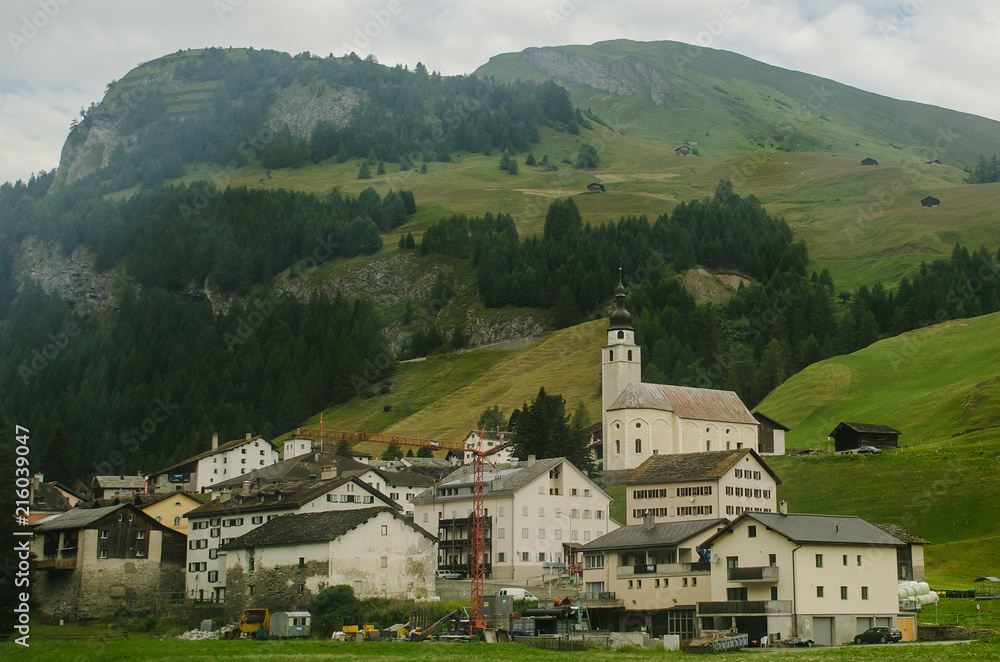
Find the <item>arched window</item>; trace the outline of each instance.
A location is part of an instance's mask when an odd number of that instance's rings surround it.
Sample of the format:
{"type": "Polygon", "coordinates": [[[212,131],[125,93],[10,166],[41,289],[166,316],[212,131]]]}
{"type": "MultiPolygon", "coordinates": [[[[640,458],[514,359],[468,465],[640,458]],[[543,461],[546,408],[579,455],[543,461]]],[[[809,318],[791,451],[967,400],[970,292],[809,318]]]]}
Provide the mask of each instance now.
{"type": "Polygon", "coordinates": [[[711,451],[712,449],[712,443],[710,439],[708,442],[707,440],[706,451],[711,451]]]}
{"type": "Polygon", "coordinates": [[[620,454],[620,440],[615,440],[615,452],[616,454],[620,454]]]}
{"type": "Polygon", "coordinates": [[[614,361],[613,350],[610,350],[609,353],[609,361],[614,361]]]}
{"type": "Polygon", "coordinates": [[[174,521],[174,526],[179,526],[180,524],[181,519],[179,516],[175,516],[174,521]]]}
{"type": "Polygon", "coordinates": [[[628,360],[628,361],[632,361],[632,350],[628,350],[627,356],[628,360]]]}
{"type": "Polygon", "coordinates": [[[624,331],[620,330],[619,330],[617,335],[618,339],[624,339],[625,337],[624,331]]]}
{"type": "Polygon", "coordinates": [[[642,440],[638,438],[635,441],[635,450],[636,454],[641,454],[642,452],[642,440]]]}

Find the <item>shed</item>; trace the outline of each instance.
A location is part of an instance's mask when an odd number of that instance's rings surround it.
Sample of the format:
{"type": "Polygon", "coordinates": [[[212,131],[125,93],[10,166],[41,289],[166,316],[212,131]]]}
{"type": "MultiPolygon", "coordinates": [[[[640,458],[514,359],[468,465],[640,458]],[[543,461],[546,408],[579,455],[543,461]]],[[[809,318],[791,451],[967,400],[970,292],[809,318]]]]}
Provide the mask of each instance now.
{"type": "Polygon", "coordinates": [[[921,200],[922,207],[936,207],[940,205],[940,200],[932,196],[928,196],[921,200]]]}
{"type": "Polygon", "coordinates": [[[753,411],[752,415],[757,420],[760,425],[758,435],[758,443],[759,453],[764,454],[768,454],[783,455],[785,451],[784,434],[791,429],[758,411],[753,411]]]}
{"type": "Polygon", "coordinates": [[[691,149],[685,145],[675,149],[675,154],[683,156],[687,156],[691,153],[691,149]]]}
{"type": "Polygon", "coordinates": [[[308,637],[311,632],[311,613],[304,611],[280,611],[272,613],[270,623],[270,636],[283,638],[292,637],[308,637]]]}
{"type": "Polygon", "coordinates": [[[1000,599],[1000,578],[990,576],[986,577],[980,577],[974,580],[974,586],[976,597],[980,599],[1000,599]]]}
{"type": "Polygon", "coordinates": [[[603,184],[598,183],[589,183],[586,187],[589,192],[604,192],[605,190],[603,184]]]}
{"type": "Polygon", "coordinates": [[[874,159],[870,157],[868,157],[861,161],[861,165],[866,166],[877,166],[878,162],[874,159]]]}
{"type": "Polygon", "coordinates": [[[869,424],[841,421],[827,436],[833,438],[836,452],[856,449],[862,446],[871,446],[884,449],[898,447],[898,437],[902,432],[885,425],[869,424]]]}
{"type": "Polygon", "coordinates": [[[928,161],[925,163],[928,165],[934,166],[938,166],[942,165],[940,161],[941,160],[935,159],[934,160],[928,161]]]}

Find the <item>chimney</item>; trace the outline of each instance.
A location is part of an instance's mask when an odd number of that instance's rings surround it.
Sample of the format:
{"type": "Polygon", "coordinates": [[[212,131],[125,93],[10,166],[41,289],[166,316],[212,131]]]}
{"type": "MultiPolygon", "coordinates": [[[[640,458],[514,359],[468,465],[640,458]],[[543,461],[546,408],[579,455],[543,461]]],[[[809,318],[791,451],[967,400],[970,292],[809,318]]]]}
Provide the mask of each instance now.
{"type": "Polygon", "coordinates": [[[788,512],[787,503],[787,501],[782,500],[779,505],[779,513],[784,516],[787,516],[788,512]]]}
{"type": "Polygon", "coordinates": [[[224,491],[219,493],[218,500],[219,503],[224,503],[230,501],[232,498],[232,493],[228,491],[224,491]]]}
{"type": "Polygon", "coordinates": [[[527,466],[533,466],[533,465],[536,461],[536,456],[534,455],[529,455],[527,461],[527,466]]]}
{"type": "Polygon", "coordinates": [[[322,467],[321,474],[321,480],[327,480],[332,479],[337,477],[337,467],[333,465],[322,467]]]}
{"type": "Polygon", "coordinates": [[[212,442],[211,449],[215,451],[218,447],[218,441],[219,437],[217,432],[215,432],[212,436],[212,442]]]}
{"type": "Polygon", "coordinates": [[[252,436],[250,432],[246,433],[245,438],[247,441],[251,440],[252,436]]]}
{"type": "Polygon", "coordinates": [[[37,490],[42,482],[44,482],[44,477],[42,473],[36,473],[33,478],[33,488],[37,490]]]}
{"type": "Polygon", "coordinates": [[[648,513],[643,516],[642,521],[642,525],[644,529],[648,531],[652,529],[655,525],[655,519],[654,515],[648,513]]]}
{"type": "Polygon", "coordinates": [[[250,490],[251,480],[244,480],[241,493],[242,495],[247,496],[250,494],[250,490]]]}

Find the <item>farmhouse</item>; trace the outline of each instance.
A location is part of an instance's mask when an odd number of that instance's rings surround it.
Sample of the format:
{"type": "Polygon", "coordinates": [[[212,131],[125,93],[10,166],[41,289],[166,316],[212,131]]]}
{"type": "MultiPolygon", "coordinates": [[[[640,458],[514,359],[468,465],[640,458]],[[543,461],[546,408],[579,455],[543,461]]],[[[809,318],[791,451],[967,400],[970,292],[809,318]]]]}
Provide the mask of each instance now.
{"type": "Polygon", "coordinates": [[[898,438],[901,433],[893,428],[883,425],[868,424],[851,422],[841,422],[827,435],[834,440],[836,452],[858,449],[862,446],[871,446],[882,449],[898,448],[898,438]]]}
{"type": "Polygon", "coordinates": [[[861,165],[866,166],[878,166],[878,162],[874,159],[869,157],[867,158],[866,158],[861,161],[861,165]]]}
{"type": "Polygon", "coordinates": [[[599,192],[604,192],[605,190],[603,184],[594,182],[596,183],[591,183],[586,186],[587,190],[592,193],[599,192]]]}
{"type": "MultiPolygon", "coordinates": [[[[619,527],[609,516],[610,496],[563,457],[537,460],[532,456],[526,462],[484,467],[484,519],[485,545],[484,572],[487,579],[520,580],[561,571],[574,561],[572,551],[577,543],[591,541],[619,527]]],[[[469,574],[473,499],[473,468],[468,466],[457,470],[438,484],[414,497],[414,522],[438,539],[438,568],[469,574]]]]}
{"type": "Polygon", "coordinates": [[[146,479],[141,475],[117,475],[113,476],[93,476],[91,483],[91,490],[94,499],[108,499],[117,497],[121,499],[127,499],[146,491],[146,479]]]}
{"type": "Polygon", "coordinates": [[[607,345],[602,348],[602,379],[604,462],[604,470],[632,470],[650,457],[658,455],[747,448],[758,450],[758,422],[734,392],[669,385],[641,383],[641,348],[635,344],[632,317],[625,307],[625,288],[619,281],[616,308],[611,314],[607,345]]]}
{"type": "Polygon", "coordinates": [[[435,538],[390,507],[377,506],[360,509],[289,515],[276,518],[224,545],[222,551],[226,559],[227,591],[227,612],[234,617],[244,608],[259,607],[287,611],[302,610],[324,588],[340,584],[352,586],[358,598],[376,597],[402,600],[432,597],[434,593],[435,538]]]}
{"type": "Polygon", "coordinates": [[[928,196],[921,200],[921,206],[929,208],[936,207],[940,205],[940,200],[932,196],[928,196]]]}
{"type": "Polygon", "coordinates": [[[472,464],[474,451],[484,452],[491,455],[490,461],[494,464],[506,464],[512,459],[511,444],[513,434],[504,430],[471,430],[464,440],[463,445],[466,450],[461,456],[462,464],[472,464]]]}
{"type": "Polygon", "coordinates": [[[255,437],[248,433],[245,438],[231,441],[219,446],[218,434],[212,435],[211,449],[150,475],[150,491],[155,493],[179,491],[198,492],[210,491],[213,485],[277,462],[280,458],[278,451],[268,442],[259,436],[255,437]]]}
{"type": "Polygon", "coordinates": [[[697,603],[711,599],[711,564],[707,556],[700,553],[699,542],[715,533],[728,523],[725,519],[709,519],[697,521],[654,523],[652,516],[647,516],[642,523],[619,528],[579,548],[584,560],[583,579],[585,588],[588,593],[612,592],[615,596],[614,604],[604,607],[588,607],[592,621],[597,627],[619,631],[645,628],[651,635],[678,634],[683,639],[694,638],[696,627],[695,612],[697,603]]]}
{"type": "Polygon", "coordinates": [[[636,525],[650,517],[659,522],[674,522],[690,520],[713,520],[723,517],[730,519],[745,512],[776,512],[776,486],[782,483],[756,452],[750,449],[720,451],[652,456],[625,478],[627,524],[636,525]]]}
{"type": "Polygon", "coordinates": [[[747,512],[701,544],[711,549],[711,600],[696,605],[701,629],[727,629],[731,627],[751,635],[766,633],[774,640],[794,636],[807,638],[824,645],[850,643],[855,635],[873,626],[896,627],[899,608],[897,585],[896,550],[905,543],[858,517],[747,512]]]}
{"type": "Polygon", "coordinates": [[[253,491],[248,485],[238,493],[224,493],[211,502],[187,513],[188,523],[187,571],[185,584],[188,598],[203,601],[224,602],[226,598],[226,559],[220,548],[226,543],[277,517],[299,513],[357,509],[378,505],[397,508],[390,499],[356,477],[341,477],[328,480],[284,481],[266,485],[253,491]]]}
{"type": "Polygon", "coordinates": [[[685,156],[689,155],[691,153],[691,149],[685,145],[674,150],[676,155],[685,156]]]}
{"type": "Polygon", "coordinates": [[[77,508],[44,520],[35,527],[31,547],[35,559],[32,576],[32,596],[37,609],[48,617],[70,620],[105,617],[122,608],[132,608],[163,603],[183,591],[184,536],[159,523],[129,503],[98,508],[77,508]]]}

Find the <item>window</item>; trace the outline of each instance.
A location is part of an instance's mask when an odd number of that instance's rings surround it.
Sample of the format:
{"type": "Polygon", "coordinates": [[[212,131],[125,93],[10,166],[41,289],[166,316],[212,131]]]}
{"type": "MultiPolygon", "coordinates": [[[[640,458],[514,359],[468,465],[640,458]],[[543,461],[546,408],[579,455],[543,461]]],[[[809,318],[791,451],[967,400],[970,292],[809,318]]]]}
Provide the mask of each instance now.
{"type": "Polygon", "coordinates": [[[726,568],[739,568],[738,557],[736,556],[727,556],[726,559],[727,564],[726,568]]]}
{"type": "Polygon", "coordinates": [[[252,585],[248,585],[248,594],[249,596],[253,596],[254,594],[254,585],[250,584],[252,585]]]}
{"type": "Polygon", "coordinates": [[[538,510],[538,516],[540,517],[544,517],[545,515],[545,511],[544,507],[539,507],[538,510]]]}
{"type": "Polygon", "coordinates": [[[390,492],[390,499],[398,501],[399,499],[399,493],[395,492],[390,492]]]}
{"type": "Polygon", "coordinates": [[[621,450],[620,449],[620,440],[615,440],[615,452],[616,454],[620,454],[621,450]]]}
{"type": "Polygon", "coordinates": [[[498,528],[497,535],[497,537],[501,539],[505,538],[505,529],[503,528],[498,528]]]}
{"type": "Polygon", "coordinates": [[[108,539],[109,535],[109,530],[100,530],[100,536],[99,534],[100,539],[108,539]]]}
{"type": "Polygon", "coordinates": [[[584,541],[589,541],[591,538],[591,532],[589,531],[584,531],[584,541]]]}
{"type": "Polygon", "coordinates": [[[298,567],[301,568],[305,568],[305,558],[303,557],[299,557],[298,560],[298,567]]]}
{"type": "Polygon", "coordinates": [[[255,559],[251,556],[248,560],[248,570],[252,572],[253,571],[255,570],[255,559]]]}
{"type": "Polygon", "coordinates": [[[529,562],[530,560],[530,553],[528,552],[521,552],[520,555],[520,560],[523,562],[529,562]]]}
{"type": "Polygon", "coordinates": [[[769,554],[769,565],[772,567],[776,566],[776,554],[769,554]]]}
{"type": "Polygon", "coordinates": [[[209,550],[209,559],[217,559],[218,557],[218,548],[214,548],[209,550]]]}
{"type": "Polygon", "coordinates": [[[589,488],[585,488],[583,494],[584,497],[589,497],[591,496],[589,488]]]}
{"type": "Polygon", "coordinates": [[[757,530],[755,525],[751,525],[747,527],[748,538],[755,538],[757,533],[757,530]]]}
{"type": "Polygon", "coordinates": [[[529,529],[527,528],[522,528],[522,539],[527,539],[529,536],[529,529]]]}
{"type": "Polygon", "coordinates": [[[656,579],[655,580],[655,588],[660,588],[660,579],[658,578],[656,579]]]}
{"type": "Polygon", "coordinates": [[[635,451],[638,455],[642,453],[642,440],[638,438],[635,441],[635,451]]]}
{"type": "Polygon", "coordinates": [[[823,567],[823,555],[821,554],[816,554],[815,557],[815,565],[818,569],[823,567]]]}
{"type": "Polygon", "coordinates": [[[388,526],[386,525],[381,525],[381,535],[383,536],[387,536],[388,534],[388,526]]]}
{"type": "Polygon", "coordinates": [[[857,565],[859,568],[862,564],[862,557],[861,555],[857,555],[857,565]]]}
{"type": "Polygon", "coordinates": [[[817,598],[823,598],[824,596],[824,586],[817,586],[816,589],[816,594],[817,598]]]}
{"type": "Polygon", "coordinates": [[[614,361],[613,350],[610,350],[609,353],[609,359],[610,361],[614,361]]]}
{"type": "Polygon", "coordinates": [[[301,583],[299,584],[298,585],[298,592],[299,594],[303,594],[304,593],[305,585],[301,583]]]}
{"type": "Polygon", "coordinates": [[[498,552],[497,555],[497,562],[500,563],[504,563],[506,560],[506,556],[504,552],[498,552]]]}
{"type": "Polygon", "coordinates": [[[640,579],[638,580],[636,580],[636,585],[637,589],[641,589],[642,587],[642,580],[640,579]]]}
{"type": "Polygon", "coordinates": [[[594,513],[595,519],[599,519],[597,520],[603,519],[603,510],[595,510],[594,513]]]}
{"type": "Polygon", "coordinates": [[[841,586],[840,589],[840,596],[842,600],[847,600],[848,598],[848,587],[846,586],[841,586]]]}
{"type": "Polygon", "coordinates": [[[586,555],[584,560],[586,569],[599,569],[604,567],[604,555],[599,554],[597,555],[586,555]]]}
{"type": "Polygon", "coordinates": [[[388,561],[387,556],[382,556],[380,559],[381,568],[387,568],[388,566],[388,561]]]}
{"type": "Polygon", "coordinates": [[[561,540],[561,533],[562,533],[561,529],[556,529],[554,532],[554,538],[557,540],[561,540]]]}
{"type": "Polygon", "coordinates": [[[505,509],[503,506],[499,506],[501,507],[498,507],[498,517],[504,517],[505,515],[505,509]]]}
{"type": "Polygon", "coordinates": [[[774,601],[778,600],[778,590],[777,586],[773,586],[771,587],[770,588],[770,598],[773,602],[774,601]]]}
{"type": "Polygon", "coordinates": [[[627,355],[628,358],[627,359],[628,361],[632,361],[632,350],[628,350],[627,355]]]}
{"type": "Polygon", "coordinates": [[[538,539],[545,539],[545,530],[541,528],[540,527],[537,531],[538,535],[538,539]]]}
{"type": "Polygon", "coordinates": [[[545,494],[545,488],[543,485],[539,485],[538,488],[538,494],[545,494]]]}
{"type": "MultiPolygon", "coordinates": [[[[250,519],[253,525],[258,525],[263,523],[263,516],[254,516],[250,519]]],[[[330,496],[329,494],[328,497],[330,496]]]]}
{"type": "Polygon", "coordinates": [[[545,552],[538,552],[537,555],[537,561],[540,562],[545,562],[546,560],[546,556],[545,552]]]}
{"type": "Polygon", "coordinates": [[[576,488],[571,488],[570,492],[571,496],[577,496],[578,494],[578,489],[576,488]]]}
{"type": "MultiPolygon", "coordinates": [[[[175,515],[174,520],[174,526],[180,526],[181,522],[181,517],[175,515]]],[[[158,520],[159,522],[159,517],[158,520]]]]}
{"type": "Polygon", "coordinates": [[[591,511],[588,509],[584,509],[583,514],[583,519],[590,519],[591,517],[591,511]]]}
{"type": "Polygon", "coordinates": [[[218,581],[218,571],[209,571],[208,574],[208,582],[210,583],[214,583],[218,581]]]}
{"type": "Polygon", "coordinates": [[[632,580],[628,580],[628,589],[630,589],[634,588],[634,581],[632,580]]]}
{"type": "Polygon", "coordinates": [[[709,451],[709,453],[712,449],[712,443],[710,440],[706,442],[706,451],[709,451]]]}
{"type": "Polygon", "coordinates": [[[211,538],[216,538],[220,537],[220,529],[218,528],[214,528],[210,529],[209,534],[211,538]]]}
{"type": "Polygon", "coordinates": [[[692,577],[692,587],[696,587],[697,585],[697,581],[698,581],[697,577],[692,577]]]}
{"type": "Polygon", "coordinates": [[[748,589],[744,587],[739,588],[727,588],[727,601],[746,601],[748,598],[748,589]]]}
{"type": "Polygon", "coordinates": [[[864,600],[868,600],[869,598],[869,594],[868,587],[866,586],[862,586],[861,589],[861,599],[864,600]]]}
{"type": "Polygon", "coordinates": [[[100,549],[98,552],[98,558],[101,559],[105,559],[109,558],[108,553],[109,555],[109,550],[107,549],[100,549]]]}
{"type": "Polygon", "coordinates": [[[688,581],[689,581],[687,577],[684,577],[682,581],[683,588],[688,586],[688,581]]]}
{"type": "Polygon", "coordinates": [[[848,565],[848,555],[844,554],[846,555],[843,555],[843,565],[846,566],[848,565]]]}

